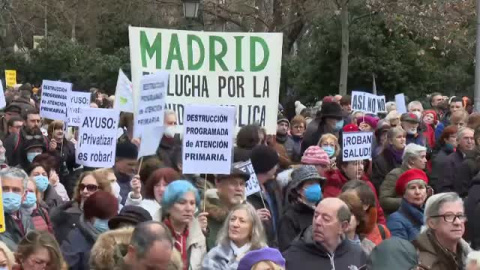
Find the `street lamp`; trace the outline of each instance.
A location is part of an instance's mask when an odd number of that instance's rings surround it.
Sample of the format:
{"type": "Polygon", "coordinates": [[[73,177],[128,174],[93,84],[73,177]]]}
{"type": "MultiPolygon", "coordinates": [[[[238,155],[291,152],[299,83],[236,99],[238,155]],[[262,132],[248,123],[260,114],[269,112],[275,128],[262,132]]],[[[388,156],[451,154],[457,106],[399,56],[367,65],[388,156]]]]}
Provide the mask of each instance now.
{"type": "Polygon", "coordinates": [[[198,18],[198,13],[200,5],[200,0],[181,0],[183,1],[183,5],[184,17],[188,19],[194,19],[198,18]]]}

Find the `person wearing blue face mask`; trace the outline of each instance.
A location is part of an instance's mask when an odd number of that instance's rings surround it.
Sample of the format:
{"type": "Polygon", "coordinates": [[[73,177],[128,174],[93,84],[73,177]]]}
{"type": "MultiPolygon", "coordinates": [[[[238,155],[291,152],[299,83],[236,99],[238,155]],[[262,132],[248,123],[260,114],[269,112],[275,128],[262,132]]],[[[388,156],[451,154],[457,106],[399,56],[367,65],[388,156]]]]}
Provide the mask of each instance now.
{"type": "Polygon", "coordinates": [[[2,187],[2,198],[5,217],[5,223],[6,231],[0,234],[0,241],[5,243],[11,250],[17,250],[17,245],[21,240],[30,230],[34,230],[33,223],[29,215],[23,215],[20,210],[22,203],[25,199],[25,191],[28,180],[28,176],[23,170],[16,168],[9,168],[0,172],[0,175],[2,187]]]}
{"type": "Polygon", "coordinates": [[[37,139],[33,138],[34,139],[25,142],[25,150],[23,162],[22,161],[21,166],[24,170],[28,170],[28,169],[31,165],[36,157],[41,154],[45,152],[46,149],[43,144],[41,139],[37,139]]]}
{"type": "Polygon", "coordinates": [[[43,201],[45,207],[49,210],[54,208],[63,204],[63,199],[57,193],[55,189],[50,185],[49,181],[49,177],[52,170],[45,164],[41,163],[33,162],[27,171],[29,175],[34,181],[39,194],[39,200],[43,201]]]}
{"type": "Polygon", "coordinates": [[[40,199],[36,197],[40,195],[34,180],[29,179],[26,190],[25,194],[25,198],[22,203],[20,211],[24,215],[30,216],[35,229],[35,230],[40,231],[47,231],[53,234],[53,230],[51,222],[47,210],[47,205],[40,199]]]}
{"type": "Polygon", "coordinates": [[[321,136],[327,133],[331,133],[338,138],[339,132],[343,127],[344,125],[342,108],[338,103],[334,102],[323,102],[321,109],[317,114],[316,119],[309,124],[306,131],[304,135],[304,139],[302,143],[302,155],[308,147],[313,145],[317,145],[321,136]]]}
{"type": "Polygon", "coordinates": [[[318,170],[313,165],[306,165],[296,169],[291,173],[292,180],[291,184],[287,187],[286,194],[289,204],[283,217],[281,218],[278,233],[279,247],[280,251],[286,250],[300,232],[310,226],[314,215],[314,211],[317,204],[322,198],[322,186],[325,181],[323,177],[318,174],[318,170]]]}
{"type": "Polygon", "coordinates": [[[111,192],[101,191],[97,191],[86,199],[83,208],[83,212],[75,229],[71,231],[61,245],[61,250],[65,260],[69,267],[69,269],[89,269],[89,264],[90,252],[99,235],[105,232],[109,229],[108,225],[108,221],[118,213],[118,203],[117,199],[111,192]]]}

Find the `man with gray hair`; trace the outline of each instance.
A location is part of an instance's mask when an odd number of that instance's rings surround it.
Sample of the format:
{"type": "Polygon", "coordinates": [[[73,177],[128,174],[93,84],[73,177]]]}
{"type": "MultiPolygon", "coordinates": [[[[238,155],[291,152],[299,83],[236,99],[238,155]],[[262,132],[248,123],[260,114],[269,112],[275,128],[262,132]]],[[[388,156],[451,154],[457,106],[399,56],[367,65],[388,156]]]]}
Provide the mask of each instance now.
{"type": "Polygon", "coordinates": [[[144,270],[151,269],[166,270],[171,259],[173,247],[173,240],[167,228],[161,223],[153,221],[149,221],[138,224],[134,229],[128,249],[127,253],[124,258],[124,264],[122,269],[127,270],[135,269],[136,270],[144,270]]]}
{"type": "Polygon", "coordinates": [[[452,270],[450,269],[464,269],[467,256],[471,249],[468,244],[462,238],[465,231],[465,224],[466,218],[462,199],[456,193],[450,192],[448,193],[442,193],[431,196],[426,202],[424,218],[425,218],[426,229],[412,242],[418,251],[418,264],[425,269],[452,270]]]}
{"type": "Polygon", "coordinates": [[[398,179],[403,173],[410,169],[414,169],[425,170],[426,165],[427,161],[426,158],[427,148],[413,143],[406,145],[402,158],[402,166],[394,169],[387,174],[385,178],[380,187],[380,204],[385,213],[389,215],[398,210],[401,204],[402,198],[397,195],[395,187],[398,179]]]}
{"type": "Polygon", "coordinates": [[[163,162],[165,166],[180,169],[177,166],[176,154],[180,151],[180,158],[181,156],[182,142],[180,136],[176,131],[178,125],[176,112],[172,110],[166,110],[164,117],[164,125],[165,129],[157,151],[157,155],[159,159],[163,162]]]}
{"type": "Polygon", "coordinates": [[[456,192],[462,196],[467,196],[466,192],[463,187],[462,180],[457,178],[461,165],[464,160],[466,156],[467,152],[471,151],[475,148],[474,131],[469,128],[461,128],[457,134],[457,146],[456,151],[450,154],[447,158],[443,167],[442,172],[439,177],[438,181],[438,185],[437,192],[456,192]]]}
{"type": "Polygon", "coordinates": [[[363,269],[366,263],[366,256],[360,245],[357,245],[346,239],[344,233],[348,227],[351,216],[351,213],[347,205],[341,200],[337,198],[326,198],[319,203],[316,207],[312,226],[304,230],[284,253],[287,265],[287,269],[301,269],[305,270],[328,269],[363,269]]]}
{"type": "Polygon", "coordinates": [[[34,227],[30,215],[23,215],[20,210],[22,202],[24,201],[26,194],[26,190],[28,179],[28,175],[22,170],[14,167],[0,171],[0,176],[2,187],[2,192],[3,208],[5,216],[5,232],[0,233],[0,241],[4,242],[12,251],[15,251],[19,242],[29,231],[34,230],[34,227]]]}

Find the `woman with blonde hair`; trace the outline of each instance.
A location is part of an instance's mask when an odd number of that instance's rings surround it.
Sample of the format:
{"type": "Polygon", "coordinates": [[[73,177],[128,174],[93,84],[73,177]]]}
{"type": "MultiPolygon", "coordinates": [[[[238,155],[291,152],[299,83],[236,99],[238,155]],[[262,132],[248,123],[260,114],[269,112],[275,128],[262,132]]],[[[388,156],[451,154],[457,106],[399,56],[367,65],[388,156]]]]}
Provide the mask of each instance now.
{"type": "Polygon", "coordinates": [[[40,269],[57,270],[64,269],[64,261],[58,244],[54,238],[50,233],[43,231],[30,231],[19,243],[17,251],[15,254],[15,258],[21,269],[40,269]]]}
{"type": "Polygon", "coordinates": [[[0,269],[6,269],[11,270],[15,262],[14,254],[12,252],[6,245],[5,243],[0,241],[0,269]]]}
{"type": "Polygon", "coordinates": [[[265,247],[266,245],[266,239],[262,223],[255,210],[250,204],[241,204],[232,209],[227,217],[218,235],[217,242],[217,246],[210,250],[203,260],[203,269],[221,270],[228,269],[232,270],[237,269],[240,260],[247,252],[265,247]]]}
{"type": "Polygon", "coordinates": [[[286,262],[279,250],[272,248],[266,247],[258,250],[251,251],[244,256],[239,263],[238,270],[285,270],[286,262]]]}
{"type": "Polygon", "coordinates": [[[335,169],[336,167],[336,158],[340,152],[340,146],[338,140],[338,139],[334,134],[328,133],[323,135],[322,135],[317,145],[321,147],[327,154],[330,160],[330,165],[331,169],[335,169]]]}

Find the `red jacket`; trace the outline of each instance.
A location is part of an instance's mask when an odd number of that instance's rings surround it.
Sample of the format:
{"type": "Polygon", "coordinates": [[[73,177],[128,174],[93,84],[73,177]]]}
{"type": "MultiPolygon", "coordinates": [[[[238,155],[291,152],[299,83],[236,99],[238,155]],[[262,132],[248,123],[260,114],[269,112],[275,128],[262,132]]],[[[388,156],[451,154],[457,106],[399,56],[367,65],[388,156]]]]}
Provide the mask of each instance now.
{"type": "MultiPolygon", "coordinates": [[[[323,198],[334,197],[338,197],[344,184],[348,182],[348,180],[344,174],[338,169],[330,170],[325,173],[327,180],[323,188],[323,198]]],[[[375,195],[376,200],[377,216],[377,222],[380,224],[386,225],[386,221],[383,210],[379,204],[378,197],[375,188],[366,175],[363,175],[361,180],[365,181],[367,185],[371,188],[375,195]]]]}

